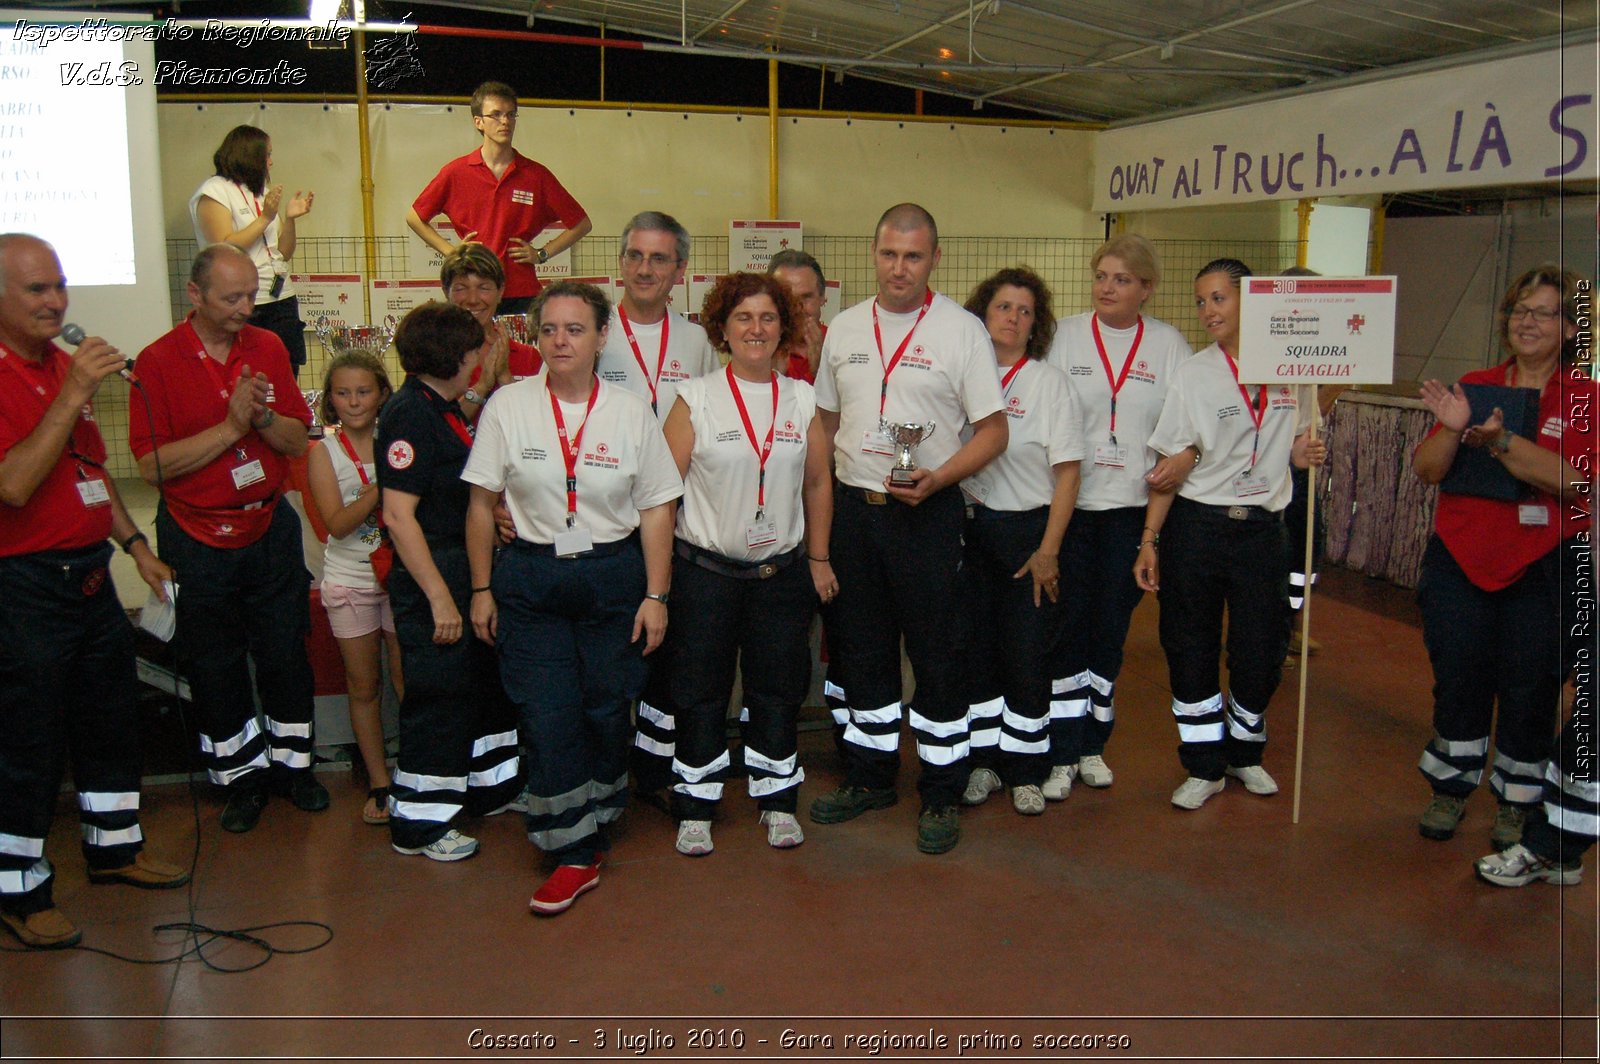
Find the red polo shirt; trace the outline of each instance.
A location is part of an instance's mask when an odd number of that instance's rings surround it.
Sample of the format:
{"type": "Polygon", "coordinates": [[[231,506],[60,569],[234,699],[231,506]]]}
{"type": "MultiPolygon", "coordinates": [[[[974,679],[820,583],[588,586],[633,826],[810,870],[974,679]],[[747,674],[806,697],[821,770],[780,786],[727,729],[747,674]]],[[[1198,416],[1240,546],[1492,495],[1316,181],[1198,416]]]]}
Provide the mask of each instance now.
{"type": "MultiPolygon", "coordinates": [[[[107,453],[90,405],[84,405],[66,445],[50,471],[21,508],[0,503],[0,556],[10,557],[50,550],[80,549],[102,542],[111,534],[112,510],[105,483],[107,479],[103,466],[107,453]]],[[[70,368],[70,356],[52,344],[49,357],[37,364],[0,345],[0,460],[34,431],[59,393],[70,368]]]]}
{"type": "MultiPolygon", "coordinates": [[[[783,375],[793,379],[815,384],[815,374],[804,354],[791,350],[788,356],[788,363],[783,375]]],[[[821,340],[825,340],[827,325],[820,325],[821,340]]]]}
{"type": "MultiPolygon", "coordinates": [[[[237,335],[224,365],[208,356],[189,319],[141,351],[135,366],[149,407],[136,390],[130,394],[129,420],[130,444],[136,459],[167,443],[211,430],[226,419],[230,392],[244,369],[267,374],[273,392],[269,405],[279,415],[310,423],[311,413],[291,371],[287,352],[276,334],[248,325],[237,335]]],[[[172,516],[191,537],[215,547],[236,548],[248,545],[265,533],[288,470],[288,460],[252,430],[208,465],[164,483],[163,497],[172,516]],[[259,478],[249,467],[259,461],[259,478]]]]}
{"type": "MultiPolygon", "coordinates": [[[[1441,492],[1436,509],[1436,532],[1473,584],[1491,592],[1507,587],[1519,579],[1529,566],[1565,540],[1590,527],[1588,506],[1563,505],[1555,495],[1531,489],[1521,501],[1514,502],[1441,492]]],[[[1594,474],[1597,385],[1565,365],[1547,383],[1540,396],[1538,446],[1562,454],[1566,461],[1591,479],[1594,474]]],[[[1510,362],[1464,375],[1460,382],[1506,386],[1510,362]]]]}
{"type": "Polygon", "coordinates": [[[468,154],[447,164],[414,201],[413,208],[425,223],[442,213],[448,218],[459,238],[476,231],[475,240],[485,245],[500,258],[505,272],[504,298],[518,298],[536,295],[542,287],[533,267],[510,259],[506,254],[512,237],[531,241],[553,222],[560,221],[570,230],[588,218],[585,211],[546,167],[516,152],[504,176],[497,180],[477,148],[468,154]]]}

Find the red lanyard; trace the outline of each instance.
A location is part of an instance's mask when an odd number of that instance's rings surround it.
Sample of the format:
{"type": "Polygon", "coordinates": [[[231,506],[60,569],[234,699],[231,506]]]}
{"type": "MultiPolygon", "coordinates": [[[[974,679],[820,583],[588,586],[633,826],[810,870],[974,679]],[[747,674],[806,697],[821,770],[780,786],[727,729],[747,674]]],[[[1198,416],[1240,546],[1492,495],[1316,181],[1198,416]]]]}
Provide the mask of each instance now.
{"type": "Polygon", "coordinates": [[[345,433],[341,431],[337,436],[345,452],[353,464],[362,484],[367,486],[370,482],[362,461],[345,433]]]}
{"type": "MultiPolygon", "coordinates": [[[[215,360],[207,352],[202,345],[198,355],[200,361],[217,388],[219,395],[226,404],[230,399],[229,385],[224,381],[222,374],[218,371],[215,360]]],[[[238,377],[236,374],[233,383],[237,382],[238,377]]]]}
{"type": "Polygon", "coordinates": [[[1266,385],[1258,385],[1257,401],[1253,407],[1246,387],[1240,383],[1237,364],[1232,355],[1219,345],[1219,349],[1224,355],[1245,403],[1246,410],[1251,416],[1255,430],[1250,467],[1252,472],[1257,460],[1260,434],[1267,403],[1266,385]]]}
{"type": "Polygon", "coordinates": [[[254,203],[255,214],[258,218],[262,213],[262,204],[260,198],[254,194],[253,190],[248,189],[244,185],[235,183],[245,197],[248,203],[254,203]]]}
{"type": "Polygon", "coordinates": [[[884,366],[884,375],[880,393],[880,423],[884,415],[890,374],[895,369],[908,346],[917,327],[927,312],[933,300],[933,292],[930,288],[926,293],[922,306],[910,329],[895,351],[893,356],[885,365],[881,334],[878,317],[878,300],[875,298],[872,304],[872,316],[875,340],[880,358],[880,364],[884,366]]]}
{"type": "Polygon", "coordinates": [[[1008,396],[1011,384],[1023,366],[1028,360],[1025,354],[1002,376],[1001,381],[1003,396],[1008,396]]]}
{"type": "Polygon", "coordinates": [[[1094,340],[1106,374],[1111,393],[1109,430],[1111,441],[1115,443],[1115,429],[1117,396],[1127,377],[1141,343],[1144,330],[1142,315],[1138,316],[1138,323],[1133,343],[1129,351],[1119,376],[1114,377],[1109,359],[1101,336],[1098,315],[1091,315],[1091,327],[1094,340]]]}
{"type": "Polygon", "coordinates": [[[643,374],[650,393],[651,403],[653,412],[657,409],[657,391],[667,355],[669,336],[670,313],[664,315],[661,322],[661,332],[658,361],[655,379],[652,380],[642,353],[633,333],[626,311],[619,303],[617,308],[619,317],[627,340],[643,374]]]}
{"type": "Polygon", "coordinates": [[[467,424],[461,415],[454,409],[446,409],[444,413],[444,418],[458,438],[470,449],[473,445],[474,439],[472,430],[467,424]]]}
{"type": "Polygon", "coordinates": [[[576,525],[577,501],[577,488],[576,471],[582,436],[597,399],[599,382],[597,378],[593,383],[586,407],[584,420],[570,442],[560,403],[552,389],[548,392],[565,465],[567,497],[567,525],[570,529],[576,525]]]}
{"type": "Polygon", "coordinates": [[[776,374],[772,377],[772,389],[773,411],[772,421],[763,443],[757,444],[755,430],[735,378],[731,363],[726,369],[727,380],[750,443],[756,451],[759,465],[757,517],[764,514],[764,496],[765,466],[772,450],[779,402],[779,386],[776,374]]]}

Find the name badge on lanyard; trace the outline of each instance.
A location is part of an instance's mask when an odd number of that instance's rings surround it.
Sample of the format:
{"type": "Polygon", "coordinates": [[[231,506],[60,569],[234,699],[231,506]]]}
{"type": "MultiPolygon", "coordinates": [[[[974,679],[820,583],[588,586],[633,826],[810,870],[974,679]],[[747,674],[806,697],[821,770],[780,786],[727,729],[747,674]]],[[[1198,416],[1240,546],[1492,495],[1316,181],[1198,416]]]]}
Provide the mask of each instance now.
{"type": "MultiPolygon", "coordinates": [[[[232,468],[231,474],[236,489],[241,490],[266,479],[266,475],[260,459],[252,459],[232,468]]],[[[238,453],[241,460],[245,455],[241,449],[238,453]]]]}
{"type": "Polygon", "coordinates": [[[1233,479],[1232,484],[1235,496],[1241,499],[1250,498],[1268,493],[1270,486],[1266,477],[1256,473],[1252,469],[1239,474],[1233,479]]]}
{"type": "Polygon", "coordinates": [[[864,431],[860,450],[862,454],[891,456],[895,455],[895,446],[886,434],[880,430],[864,431]]]}
{"type": "Polygon", "coordinates": [[[1518,511],[1519,525],[1526,527],[1547,527],[1550,523],[1550,515],[1548,507],[1544,504],[1536,503],[1519,504],[1518,511]]]}
{"type": "Polygon", "coordinates": [[[1128,449],[1118,444],[1116,437],[1116,419],[1118,394],[1124,385],[1137,356],[1144,332],[1144,323],[1141,314],[1138,319],[1135,335],[1119,375],[1114,375],[1109,357],[1101,335],[1098,316],[1091,316],[1091,331],[1102,364],[1105,371],[1110,394],[1108,442],[1095,446],[1093,465],[1121,469],[1127,466],[1128,449]]]}
{"type": "Polygon", "coordinates": [[[105,480],[97,478],[81,479],[75,485],[85,508],[94,508],[110,504],[110,496],[105,480]]]}
{"type": "Polygon", "coordinates": [[[1093,464],[1097,466],[1120,469],[1125,467],[1127,463],[1128,449],[1113,442],[1109,442],[1095,446],[1093,464]]]}
{"type": "Polygon", "coordinates": [[[558,398],[553,391],[548,392],[564,462],[566,475],[567,507],[565,529],[557,531],[553,539],[553,548],[557,558],[569,558],[591,551],[594,546],[591,531],[577,518],[577,464],[581,449],[581,440],[593,411],[598,396],[599,382],[594,380],[586,406],[584,421],[570,438],[558,398]]]}

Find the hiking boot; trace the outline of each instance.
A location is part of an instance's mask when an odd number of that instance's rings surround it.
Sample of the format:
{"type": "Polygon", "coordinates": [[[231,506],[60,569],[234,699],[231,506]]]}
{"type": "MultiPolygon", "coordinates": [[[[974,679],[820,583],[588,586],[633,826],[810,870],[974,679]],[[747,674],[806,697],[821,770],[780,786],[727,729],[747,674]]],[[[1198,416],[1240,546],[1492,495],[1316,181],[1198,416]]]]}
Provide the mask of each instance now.
{"type": "Polygon", "coordinates": [[[809,809],[810,820],[819,824],[841,823],[852,819],[870,810],[887,808],[897,804],[898,796],[893,788],[872,788],[841,786],[835,790],[815,799],[809,809]]]}

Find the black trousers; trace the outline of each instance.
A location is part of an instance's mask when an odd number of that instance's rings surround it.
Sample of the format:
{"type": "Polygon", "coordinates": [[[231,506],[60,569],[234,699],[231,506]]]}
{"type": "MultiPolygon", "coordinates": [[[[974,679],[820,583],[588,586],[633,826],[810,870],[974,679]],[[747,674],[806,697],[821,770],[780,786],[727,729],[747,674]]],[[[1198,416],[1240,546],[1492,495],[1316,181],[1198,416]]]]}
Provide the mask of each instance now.
{"type": "Polygon", "coordinates": [[[427,597],[402,563],[394,565],[388,584],[406,685],[398,720],[399,748],[391,785],[391,838],[396,845],[413,849],[429,845],[448,832],[459,815],[475,816],[493,811],[513,800],[522,788],[515,711],[502,686],[500,668],[493,648],[475,637],[470,626],[470,572],[465,548],[454,545],[434,547],[430,553],[464,621],[464,635],[451,645],[433,643],[434,619],[427,597]]]}
{"type": "Polygon", "coordinates": [[[1045,597],[1035,607],[1032,578],[1012,578],[1038,548],[1048,521],[1049,507],[1026,511],[1001,511],[970,505],[965,526],[964,558],[959,583],[963,619],[968,627],[964,674],[968,685],[971,766],[993,768],[1009,786],[1041,785],[1049,774],[1051,685],[1049,649],[1058,639],[1062,608],[1045,597]]]}
{"type": "Polygon", "coordinates": [[[1132,616],[1143,594],[1132,576],[1145,516],[1144,507],[1124,507],[1098,511],[1076,510],[1063,543],[1060,560],[1062,621],[1060,638],[1050,652],[1053,696],[1051,706],[1051,760],[1054,765],[1074,766],[1081,757],[1103,754],[1115,724],[1114,688],[1124,659],[1124,647],[1132,616]]]}
{"type": "Polygon", "coordinates": [[[79,804],[83,851],[91,869],[126,866],[143,846],[138,814],[141,761],[138,728],[133,632],[121,608],[108,571],[110,547],[104,544],[89,548],[0,558],[0,643],[7,649],[0,656],[0,909],[24,915],[52,908],[53,869],[44,854],[66,761],[70,753],[79,804]]]}
{"type": "Polygon", "coordinates": [[[744,727],[743,763],[749,778],[749,790],[761,809],[793,813],[797,806],[797,787],[805,777],[797,762],[797,717],[810,680],[809,626],[817,599],[804,557],[796,557],[768,579],[737,578],[711,571],[681,556],[674,556],[671,626],[671,699],[677,710],[676,756],[673,761],[673,811],[678,820],[710,820],[731,769],[726,734],[728,708],[738,665],[748,722],[744,727]]]}
{"type": "Polygon", "coordinates": [[[1226,768],[1259,765],[1266,740],[1264,713],[1280,681],[1288,639],[1285,529],[1279,515],[1246,507],[1252,519],[1236,520],[1179,496],[1173,503],[1160,543],[1160,638],[1167,658],[1174,712],[1180,735],[1179,758],[1192,778],[1222,780],[1226,768]],[[1224,611],[1227,617],[1228,698],[1223,699],[1219,670],[1224,611]]]}
{"type": "Polygon", "coordinates": [[[599,547],[593,555],[561,560],[549,550],[518,543],[499,554],[491,583],[499,610],[498,639],[502,678],[519,714],[522,739],[527,752],[528,828],[531,840],[560,864],[592,865],[610,845],[606,827],[621,816],[627,797],[628,705],[639,693],[645,679],[644,638],[631,642],[634,619],[646,590],[646,572],[637,536],[599,547]]]}
{"type": "Polygon", "coordinates": [[[175,569],[178,586],[176,647],[182,672],[189,678],[195,704],[202,755],[212,782],[222,787],[262,787],[270,763],[277,771],[309,769],[312,763],[313,677],[305,644],[310,625],[309,604],[310,575],[304,564],[299,518],[291,506],[278,501],[267,532],[253,544],[233,549],[217,548],[191,538],[161,505],[156,522],[161,558],[175,569]],[[254,701],[258,693],[267,730],[259,724],[254,701]],[[256,664],[253,689],[247,656],[256,664]]]}
{"type": "Polygon", "coordinates": [[[922,766],[918,789],[925,808],[956,805],[964,788],[968,750],[967,707],[959,675],[958,588],[964,508],[957,488],[946,489],[913,508],[893,500],[874,506],[859,490],[837,487],[830,554],[841,589],[833,607],[831,669],[849,701],[851,721],[845,733],[846,786],[893,788],[899,765],[899,734],[902,711],[901,642],[914,672],[915,697],[907,713],[922,766]]]}
{"type": "MultiPolygon", "coordinates": [[[[1320,507],[1315,511],[1312,538],[1312,566],[1310,574],[1305,573],[1306,522],[1309,491],[1309,471],[1291,466],[1293,494],[1283,513],[1286,528],[1289,554],[1289,592],[1288,605],[1292,613],[1297,613],[1302,605],[1306,587],[1316,581],[1325,547],[1326,533],[1324,513],[1320,507]]],[[[1319,470],[1318,484],[1323,484],[1326,473],[1319,470]]]]}
{"type": "Polygon", "coordinates": [[[1490,788],[1502,802],[1532,808],[1543,800],[1546,766],[1555,729],[1561,683],[1560,638],[1555,619],[1560,616],[1560,549],[1540,558],[1511,586],[1491,593],[1473,585],[1440,539],[1434,536],[1425,551],[1418,593],[1422,611],[1424,640],[1434,672],[1434,736],[1421,755],[1418,767],[1436,793],[1465,797],[1479,784],[1486,766],[1492,725],[1496,742],[1490,788]]]}
{"type": "Polygon", "coordinates": [[[296,376],[307,360],[307,348],[305,340],[305,324],[299,316],[299,305],[297,295],[273,302],[257,304],[248,323],[272,332],[281,339],[289,353],[291,369],[296,376]]]}

